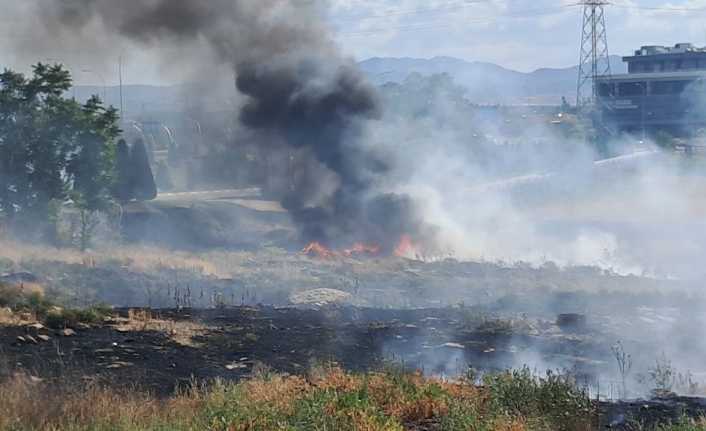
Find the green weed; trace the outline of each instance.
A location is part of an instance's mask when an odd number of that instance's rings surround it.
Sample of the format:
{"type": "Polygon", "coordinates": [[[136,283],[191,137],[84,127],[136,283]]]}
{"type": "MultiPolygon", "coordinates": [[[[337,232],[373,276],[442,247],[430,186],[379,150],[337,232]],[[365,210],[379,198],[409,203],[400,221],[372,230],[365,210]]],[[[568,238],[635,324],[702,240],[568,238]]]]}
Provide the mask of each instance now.
{"type": "Polygon", "coordinates": [[[74,328],[79,324],[84,324],[93,325],[101,323],[105,317],[112,312],[112,308],[102,305],[83,308],[66,308],[49,311],[44,318],[44,324],[48,327],[57,329],[64,328],[74,328]]]}
{"type": "Polygon", "coordinates": [[[706,431],[706,420],[703,418],[699,419],[695,419],[685,415],[682,415],[675,421],[668,424],[661,424],[657,426],[656,431],[706,431]]]}
{"type": "Polygon", "coordinates": [[[490,410],[498,415],[505,414],[512,418],[541,422],[551,429],[574,429],[589,421],[592,410],[592,405],[587,391],[578,389],[572,375],[567,372],[559,373],[548,370],[545,376],[539,376],[526,366],[518,370],[489,373],[484,375],[483,383],[488,392],[490,410]]]}

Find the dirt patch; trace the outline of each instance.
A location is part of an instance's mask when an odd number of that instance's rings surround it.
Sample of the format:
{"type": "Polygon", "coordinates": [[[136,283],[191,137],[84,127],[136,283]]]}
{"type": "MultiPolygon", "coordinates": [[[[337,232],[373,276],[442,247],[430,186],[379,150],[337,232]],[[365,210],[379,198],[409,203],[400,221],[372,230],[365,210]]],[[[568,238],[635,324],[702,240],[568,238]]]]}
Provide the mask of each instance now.
{"type": "Polygon", "coordinates": [[[337,289],[321,288],[291,294],[289,299],[291,304],[301,306],[320,306],[332,304],[343,304],[350,303],[353,299],[351,294],[337,289]]]}

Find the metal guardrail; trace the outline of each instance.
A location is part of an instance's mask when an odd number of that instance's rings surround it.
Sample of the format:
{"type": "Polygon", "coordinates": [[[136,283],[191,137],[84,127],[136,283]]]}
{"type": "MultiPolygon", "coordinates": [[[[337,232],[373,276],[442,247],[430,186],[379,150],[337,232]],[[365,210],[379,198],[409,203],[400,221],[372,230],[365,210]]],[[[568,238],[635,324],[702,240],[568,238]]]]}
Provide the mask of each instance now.
{"type": "MultiPolygon", "coordinates": [[[[495,191],[513,188],[543,181],[551,179],[560,174],[557,172],[540,172],[538,173],[530,174],[481,184],[474,186],[469,189],[469,193],[478,193],[495,191]]],[[[655,155],[656,151],[646,150],[639,150],[632,154],[615,157],[594,162],[592,167],[594,170],[601,169],[612,166],[630,163],[655,155]]]]}

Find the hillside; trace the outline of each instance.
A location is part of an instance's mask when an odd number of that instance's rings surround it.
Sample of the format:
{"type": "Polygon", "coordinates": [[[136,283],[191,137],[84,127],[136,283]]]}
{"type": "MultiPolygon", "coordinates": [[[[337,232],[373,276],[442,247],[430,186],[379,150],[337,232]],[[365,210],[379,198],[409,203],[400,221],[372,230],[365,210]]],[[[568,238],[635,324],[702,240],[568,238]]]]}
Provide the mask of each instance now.
{"type": "MultiPolygon", "coordinates": [[[[483,62],[472,62],[450,57],[437,57],[430,59],[390,58],[371,58],[360,63],[361,67],[377,85],[387,82],[402,82],[410,73],[418,72],[424,75],[447,72],[453,76],[455,81],[469,88],[467,97],[475,103],[488,104],[557,104],[561,102],[561,95],[566,96],[570,103],[576,90],[578,66],[564,69],[539,69],[530,73],[524,73],[504,68],[495,64],[483,62]]],[[[125,111],[134,113],[147,112],[180,112],[188,106],[200,106],[210,110],[219,110],[227,106],[227,100],[235,96],[235,89],[231,87],[231,82],[216,82],[206,88],[193,84],[167,86],[127,85],[123,87],[123,103],[125,111]]],[[[76,95],[79,100],[85,100],[92,94],[103,95],[103,87],[77,86],[76,95]]],[[[107,103],[120,107],[119,87],[111,86],[106,89],[107,103]]],[[[611,68],[614,73],[626,73],[626,67],[618,56],[611,56],[611,68]]]]}
{"type": "MultiPolygon", "coordinates": [[[[389,58],[373,58],[360,63],[361,67],[379,84],[386,82],[402,82],[410,73],[418,72],[424,75],[447,72],[453,76],[455,81],[469,88],[468,99],[477,103],[533,104],[542,103],[560,103],[562,94],[570,101],[576,90],[578,66],[562,69],[542,68],[529,73],[524,73],[504,68],[495,64],[483,62],[471,62],[449,57],[436,57],[431,59],[389,58]]],[[[610,60],[612,73],[626,73],[626,67],[619,56],[611,56],[610,60]]]]}

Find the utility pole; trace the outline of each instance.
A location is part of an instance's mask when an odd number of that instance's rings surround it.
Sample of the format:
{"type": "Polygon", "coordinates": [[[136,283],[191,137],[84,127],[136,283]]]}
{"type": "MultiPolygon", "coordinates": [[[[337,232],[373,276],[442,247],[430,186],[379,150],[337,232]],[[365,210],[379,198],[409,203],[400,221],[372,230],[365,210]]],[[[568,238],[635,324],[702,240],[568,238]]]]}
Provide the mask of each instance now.
{"type": "Polygon", "coordinates": [[[124,121],[123,101],[123,97],[122,74],[122,59],[125,52],[128,48],[134,44],[133,42],[124,47],[119,57],[119,75],[120,103],[120,107],[121,127],[124,131],[124,127],[125,119],[124,121]]]}
{"type": "Polygon", "coordinates": [[[611,76],[606,30],[604,16],[604,6],[610,4],[604,0],[583,0],[579,3],[583,6],[583,21],[577,92],[577,107],[580,113],[584,107],[595,108],[596,100],[598,96],[597,85],[598,80],[611,76]]]}
{"type": "Polygon", "coordinates": [[[88,73],[97,75],[102,81],[103,85],[103,103],[107,105],[107,98],[106,93],[107,95],[106,88],[106,83],[102,75],[99,73],[95,71],[89,70],[82,70],[83,73],[88,73]]]}

